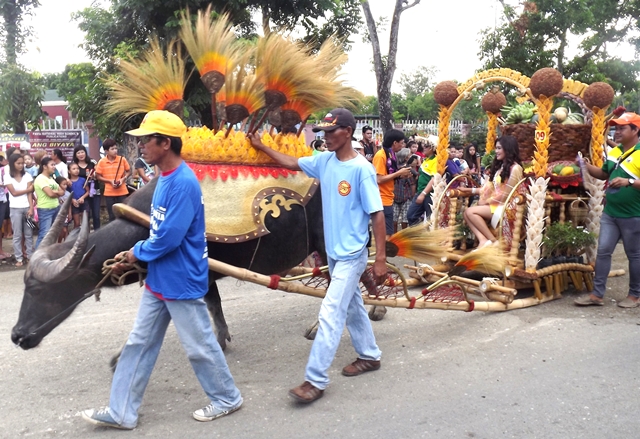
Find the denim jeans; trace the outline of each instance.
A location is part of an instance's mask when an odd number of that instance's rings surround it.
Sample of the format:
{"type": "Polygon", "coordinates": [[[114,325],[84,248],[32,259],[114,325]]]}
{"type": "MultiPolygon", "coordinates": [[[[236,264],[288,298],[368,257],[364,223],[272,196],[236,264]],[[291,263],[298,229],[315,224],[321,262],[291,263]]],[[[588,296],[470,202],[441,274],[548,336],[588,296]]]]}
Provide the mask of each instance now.
{"type": "Polygon", "coordinates": [[[113,205],[117,203],[123,203],[127,197],[126,195],[121,195],[123,196],[105,196],[105,204],[106,206],[109,219],[110,222],[115,220],[115,215],[113,212],[113,205]]]}
{"type": "Polygon", "coordinates": [[[411,226],[415,225],[419,223],[423,214],[425,214],[428,218],[432,212],[431,206],[432,200],[432,196],[433,190],[427,195],[426,195],[422,204],[418,204],[416,201],[420,193],[417,193],[412,200],[407,212],[408,225],[411,226]]]}
{"type": "Polygon", "coordinates": [[[21,262],[23,260],[22,243],[23,236],[25,240],[26,256],[29,260],[31,258],[33,251],[33,231],[26,223],[26,218],[29,208],[12,208],[10,210],[10,215],[13,232],[13,248],[16,260],[21,262]]]}
{"type": "Polygon", "coordinates": [[[59,207],[48,209],[38,208],[38,218],[39,230],[35,248],[37,249],[51,227],[54,220],[60,208],[59,207]]]}
{"type": "Polygon", "coordinates": [[[100,217],[100,211],[101,199],[100,195],[95,195],[92,197],[88,197],[85,199],[85,203],[90,211],[93,223],[93,229],[94,231],[99,229],[101,224],[100,217]]]}
{"type": "Polygon", "coordinates": [[[597,255],[595,268],[594,287],[593,294],[599,298],[603,298],[605,294],[607,281],[611,266],[612,255],[621,236],[624,248],[629,264],[629,290],[628,294],[639,299],[640,297],[640,217],[628,218],[615,218],[603,213],[601,219],[600,229],[599,234],[597,255]]]}
{"type": "Polygon", "coordinates": [[[173,320],[178,336],[197,377],[204,391],[216,408],[223,409],[231,409],[243,402],[240,393],[235,384],[222,351],[214,335],[204,299],[163,301],[144,289],[135,324],[123,349],[112,381],[109,410],[114,420],[123,426],[131,428],[136,426],[138,418],[138,411],[146,387],[158,356],[168,325],[173,320]]]}
{"type": "Polygon", "coordinates": [[[338,261],[328,258],[331,281],[322,303],[318,319],[319,323],[317,334],[313,342],[305,373],[305,379],[319,389],[325,389],[329,383],[328,370],[335,356],[345,325],[350,333],[352,343],[359,358],[367,360],[380,360],[381,352],[377,346],[369,318],[366,312],[359,287],[359,280],[366,267],[367,253],[366,248],[360,256],[352,260],[338,261]]]}

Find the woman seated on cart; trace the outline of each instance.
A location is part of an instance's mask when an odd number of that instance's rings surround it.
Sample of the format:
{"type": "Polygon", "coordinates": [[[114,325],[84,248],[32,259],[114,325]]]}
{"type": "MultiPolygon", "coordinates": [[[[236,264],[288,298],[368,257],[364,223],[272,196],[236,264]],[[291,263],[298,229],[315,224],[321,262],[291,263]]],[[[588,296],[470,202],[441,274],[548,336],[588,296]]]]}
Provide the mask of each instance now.
{"type": "Polygon", "coordinates": [[[523,169],[521,164],[518,144],[516,138],[512,136],[506,135],[497,139],[495,147],[496,154],[490,168],[489,177],[484,186],[480,188],[459,188],[464,195],[471,195],[480,194],[479,204],[468,208],[464,212],[464,218],[467,224],[479,241],[478,248],[491,244],[497,240],[489,228],[488,221],[493,228],[497,227],[504,210],[504,204],[511,191],[523,177],[523,169]]]}

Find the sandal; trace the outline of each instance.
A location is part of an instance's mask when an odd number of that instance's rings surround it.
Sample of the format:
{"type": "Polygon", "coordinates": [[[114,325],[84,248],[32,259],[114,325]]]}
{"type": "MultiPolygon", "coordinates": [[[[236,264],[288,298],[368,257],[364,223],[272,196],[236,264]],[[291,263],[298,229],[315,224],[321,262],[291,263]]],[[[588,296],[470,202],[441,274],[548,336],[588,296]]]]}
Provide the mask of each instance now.
{"type": "Polygon", "coordinates": [[[22,267],[24,265],[23,262],[24,261],[17,261],[14,266],[17,267],[22,267]]]}

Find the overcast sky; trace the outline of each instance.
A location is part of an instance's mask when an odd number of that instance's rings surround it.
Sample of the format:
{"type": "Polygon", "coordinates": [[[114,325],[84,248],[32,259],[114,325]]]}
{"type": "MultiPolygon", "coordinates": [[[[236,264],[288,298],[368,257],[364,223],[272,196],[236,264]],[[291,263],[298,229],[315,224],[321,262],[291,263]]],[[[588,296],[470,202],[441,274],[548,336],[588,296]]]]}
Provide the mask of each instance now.
{"type": "MultiPolygon", "coordinates": [[[[421,66],[433,66],[438,70],[436,81],[453,79],[465,82],[482,65],[477,57],[479,33],[482,28],[493,27],[500,16],[501,6],[498,0],[423,0],[420,4],[402,14],[395,81],[396,85],[401,73],[408,73],[421,66]]],[[[92,0],[40,0],[41,6],[37,8],[31,22],[35,34],[26,54],[21,56],[20,61],[30,69],[45,73],[63,71],[67,64],[89,61],[80,47],[84,35],[70,18],[71,14],[91,5],[92,0]]],[[[344,69],[345,78],[350,85],[369,95],[374,95],[376,89],[375,76],[371,67],[372,51],[370,44],[362,42],[362,36],[353,35],[354,44],[349,54],[349,60],[344,69]]],[[[391,17],[392,5],[389,0],[369,0],[375,19],[381,16],[391,17]]],[[[388,32],[379,35],[384,55],[388,50],[388,32]]],[[[632,52],[626,51],[626,56],[632,56],[632,52]]],[[[516,70],[518,66],[509,66],[516,70]]],[[[514,0],[507,2],[517,4],[514,0]]]]}

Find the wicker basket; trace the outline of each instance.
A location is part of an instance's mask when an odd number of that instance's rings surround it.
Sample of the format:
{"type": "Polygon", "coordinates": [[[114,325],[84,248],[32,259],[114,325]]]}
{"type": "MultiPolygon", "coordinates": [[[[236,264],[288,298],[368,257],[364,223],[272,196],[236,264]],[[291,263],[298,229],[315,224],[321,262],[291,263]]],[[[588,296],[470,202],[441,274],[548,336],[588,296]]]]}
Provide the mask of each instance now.
{"type": "Polygon", "coordinates": [[[560,161],[556,161],[548,164],[547,171],[547,175],[550,179],[550,185],[555,186],[559,186],[563,188],[567,188],[569,186],[579,186],[582,182],[582,178],[580,173],[575,173],[571,175],[566,176],[554,175],[552,172],[553,168],[558,165],[569,166],[574,165],[574,162],[566,160],[562,160],[560,161]]]}
{"type": "MultiPolygon", "coordinates": [[[[565,125],[557,123],[552,123],[549,150],[548,149],[549,161],[574,160],[578,152],[581,152],[584,157],[589,157],[590,150],[589,149],[591,137],[591,125],[581,124],[569,124],[565,125]]],[[[535,145],[535,135],[536,125],[532,123],[528,124],[520,124],[502,125],[500,128],[502,134],[513,135],[518,141],[520,153],[520,157],[522,161],[530,161],[534,157],[535,145]]]]}
{"type": "Polygon", "coordinates": [[[570,203],[569,210],[568,216],[570,220],[574,226],[584,226],[588,216],[588,206],[586,202],[579,198],[570,203]]]}

